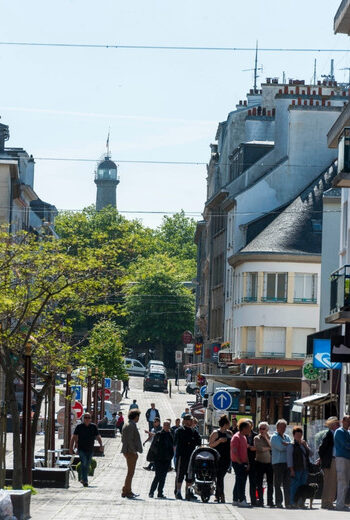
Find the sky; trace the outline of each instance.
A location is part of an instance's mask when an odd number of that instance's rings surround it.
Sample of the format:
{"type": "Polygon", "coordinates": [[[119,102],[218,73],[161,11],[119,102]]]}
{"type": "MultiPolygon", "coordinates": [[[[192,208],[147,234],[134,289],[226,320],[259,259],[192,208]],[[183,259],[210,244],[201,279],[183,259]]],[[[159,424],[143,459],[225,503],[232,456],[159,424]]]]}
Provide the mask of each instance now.
{"type": "MultiPolygon", "coordinates": [[[[253,72],[244,70],[254,67],[254,51],[236,52],[50,47],[0,45],[0,114],[2,123],[10,125],[10,146],[22,147],[36,158],[35,189],[39,197],[61,209],[81,209],[95,202],[96,192],[93,176],[97,160],[104,154],[107,135],[110,127],[110,146],[113,158],[119,166],[120,183],[117,189],[117,206],[129,218],[141,218],[145,224],[154,227],[160,224],[163,212],[174,212],[183,209],[200,220],[206,197],[206,165],[132,164],[117,161],[180,161],[206,163],[209,159],[209,143],[214,142],[218,122],[223,121],[253,85],[253,72]],[[50,161],[37,158],[88,158],[92,162],[50,161]]],[[[0,0],[0,42],[20,42],[228,47],[254,47],[257,39],[260,47],[349,49],[349,51],[320,53],[260,52],[258,61],[263,70],[259,81],[269,77],[281,77],[284,70],[287,78],[311,80],[316,57],[318,78],[329,72],[331,58],[335,59],[336,80],[346,81],[349,73],[339,69],[350,66],[350,39],[344,35],[334,35],[332,22],[341,0],[329,0],[284,2],[280,0],[178,0],[174,3],[167,0],[62,0],[58,1],[36,0],[0,0]]]]}

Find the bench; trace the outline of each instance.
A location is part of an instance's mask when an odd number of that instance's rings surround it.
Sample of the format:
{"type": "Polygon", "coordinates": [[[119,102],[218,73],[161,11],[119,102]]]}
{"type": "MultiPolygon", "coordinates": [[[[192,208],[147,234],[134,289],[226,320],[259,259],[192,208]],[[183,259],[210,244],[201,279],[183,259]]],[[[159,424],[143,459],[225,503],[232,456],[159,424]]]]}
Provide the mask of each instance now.
{"type": "Polygon", "coordinates": [[[30,510],[31,490],[9,490],[8,493],[11,498],[13,509],[13,514],[17,520],[26,520],[30,518],[30,510]]]}
{"type": "Polygon", "coordinates": [[[116,436],[116,428],[113,426],[109,426],[111,427],[106,427],[102,428],[100,427],[98,428],[100,436],[102,437],[107,438],[115,438],[116,436]]]}
{"type": "MultiPolygon", "coordinates": [[[[43,488],[45,487],[50,488],[69,488],[69,468],[51,468],[37,467],[32,470],[32,479],[34,487],[43,488]]],[[[6,485],[11,485],[13,476],[13,469],[6,469],[6,485]]]]}

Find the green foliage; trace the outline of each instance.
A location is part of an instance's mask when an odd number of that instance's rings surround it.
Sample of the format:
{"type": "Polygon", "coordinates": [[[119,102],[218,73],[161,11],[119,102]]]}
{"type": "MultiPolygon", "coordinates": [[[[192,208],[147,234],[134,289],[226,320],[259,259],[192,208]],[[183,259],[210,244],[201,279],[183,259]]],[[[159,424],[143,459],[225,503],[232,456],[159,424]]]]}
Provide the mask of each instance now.
{"type": "Polygon", "coordinates": [[[181,335],[184,330],[192,329],[194,318],[194,294],[182,283],[191,270],[191,260],[184,261],[161,254],[140,262],[131,272],[132,282],[126,288],[126,300],[125,307],[127,315],[127,344],[132,345],[139,345],[145,347],[156,347],[159,355],[163,355],[169,367],[173,364],[173,354],[181,340],[181,335]]]}
{"type": "Polygon", "coordinates": [[[169,256],[181,259],[191,260],[194,267],[196,260],[196,246],[194,243],[194,236],[196,228],[196,222],[192,219],[186,217],[184,211],[182,211],[171,216],[164,216],[161,226],[158,228],[159,232],[160,247],[162,252],[167,253],[169,256]]]}
{"type": "Polygon", "coordinates": [[[126,374],[123,362],[122,333],[119,327],[112,321],[104,320],[96,323],[91,332],[88,345],[84,348],[82,353],[85,359],[85,364],[92,368],[97,367],[100,373],[104,371],[107,377],[122,379],[126,374]]]}
{"type": "MultiPolygon", "coordinates": [[[[22,486],[22,490],[29,490],[31,491],[31,495],[35,495],[39,493],[37,491],[32,485],[26,484],[22,486]]],[[[11,490],[14,488],[11,486],[5,486],[4,489],[7,490],[11,490]]]]}

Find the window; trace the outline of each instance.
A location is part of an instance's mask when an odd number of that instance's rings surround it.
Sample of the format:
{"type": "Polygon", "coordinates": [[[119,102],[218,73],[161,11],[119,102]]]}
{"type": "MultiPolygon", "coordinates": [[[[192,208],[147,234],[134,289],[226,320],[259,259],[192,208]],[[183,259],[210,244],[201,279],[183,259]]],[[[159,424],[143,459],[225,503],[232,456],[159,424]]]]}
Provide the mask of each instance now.
{"type": "Polygon", "coordinates": [[[247,353],[252,356],[255,356],[256,348],[256,327],[247,327],[247,353]]]}
{"type": "Polygon", "coordinates": [[[245,301],[248,302],[255,302],[257,301],[258,279],[258,273],[247,273],[246,282],[246,294],[245,301]]]}
{"type": "Polygon", "coordinates": [[[270,357],[285,357],[286,333],[286,329],[277,327],[264,327],[264,337],[263,348],[262,350],[264,355],[270,357]]]}
{"type": "Polygon", "coordinates": [[[341,245],[342,249],[346,249],[347,247],[348,219],[348,204],[346,201],[343,205],[342,212],[343,210],[342,217],[342,243],[341,245]]]}
{"type": "Polygon", "coordinates": [[[266,273],[264,279],[264,294],[263,301],[272,302],[287,302],[287,283],[288,277],[287,273],[266,273]]]}
{"type": "Polygon", "coordinates": [[[307,336],[314,333],[316,329],[308,328],[293,328],[292,337],[292,358],[303,358],[306,356],[307,336]]]}
{"type": "Polygon", "coordinates": [[[317,274],[299,273],[295,273],[294,288],[294,303],[317,303],[317,274]]]}

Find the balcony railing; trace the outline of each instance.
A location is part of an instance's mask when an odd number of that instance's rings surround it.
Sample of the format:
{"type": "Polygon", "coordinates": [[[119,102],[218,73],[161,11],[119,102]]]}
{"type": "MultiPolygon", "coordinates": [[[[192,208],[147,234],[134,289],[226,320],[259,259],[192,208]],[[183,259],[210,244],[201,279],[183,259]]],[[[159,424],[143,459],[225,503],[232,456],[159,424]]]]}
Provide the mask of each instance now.
{"type": "Polygon", "coordinates": [[[330,307],[330,313],[333,314],[342,311],[350,311],[350,265],[344,265],[344,266],[331,274],[331,284],[330,307]]]}
{"type": "Polygon", "coordinates": [[[271,352],[265,352],[265,351],[260,353],[261,355],[261,357],[272,358],[285,358],[285,353],[271,352]]]}
{"type": "Polygon", "coordinates": [[[285,303],[287,302],[287,298],[281,298],[275,297],[277,298],[267,297],[262,297],[261,300],[262,302],[271,303],[285,303]]]}
{"type": "Polygon", "coordinates": [[[248,297],[244,297],[243,300],[244,303],[248,303],[257,302],[257,297],[255,296],[246,296],[248,297]]]}
{"type": "Polygon", "coordinates": [[[317,299],[315,298],[294,298],[294,303],[306,303],[315,304],[317,303],[317,299]]]}

